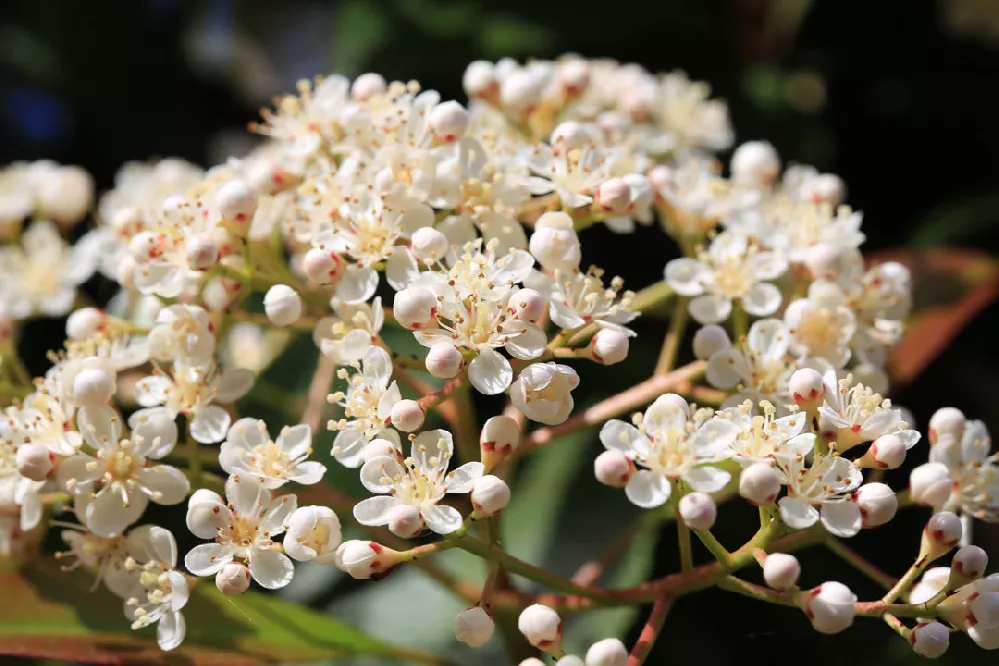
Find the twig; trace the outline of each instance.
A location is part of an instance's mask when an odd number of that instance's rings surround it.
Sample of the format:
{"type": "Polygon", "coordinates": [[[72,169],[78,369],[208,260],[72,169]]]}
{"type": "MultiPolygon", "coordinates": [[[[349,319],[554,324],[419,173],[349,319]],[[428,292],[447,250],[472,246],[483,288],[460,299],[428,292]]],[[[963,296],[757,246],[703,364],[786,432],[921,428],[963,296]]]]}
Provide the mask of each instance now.
{"type": "Polygon", "coordinates": [[[653,608],[629,657],[628,666],[639,666],[644,662],[652,648],[664,623],[672,603],[672,597],[665,591],[658,595],[654,603],[653,608]]]}

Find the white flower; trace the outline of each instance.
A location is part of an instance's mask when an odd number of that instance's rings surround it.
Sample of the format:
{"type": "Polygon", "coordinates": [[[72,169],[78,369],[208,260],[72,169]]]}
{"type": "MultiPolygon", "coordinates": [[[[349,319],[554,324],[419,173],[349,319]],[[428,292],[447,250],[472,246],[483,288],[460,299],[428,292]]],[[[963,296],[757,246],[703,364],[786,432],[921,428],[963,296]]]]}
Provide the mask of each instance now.
{"type": "Polygon", "coordinates": [[[798,412],[776,419],[776,409],[766,401],[760,402],[763,415],[751,415],[753,405],[749,400],[736,410],[729,409],[718,413],[722,417],[731,417],[738,427],[738,433],[731,447],[731,457],[736,460],[744,467],[760,462],[772,464],[776,461],[788,458],[802,458],[814,449],[815,435],[808,430],[809,422],[806,412],[798,412]]]}
{"type": "Polygon", "coordinates": [[[377,438],[386,440],[399,447],[399,434],[387,425],[393,406],[403,398],[395,381],[389,382],[392,372],[392,362],[387,352],[380,347],[372,346],[366,351],[360,364],[360,371],[350,374],[344,367],[337,375],[348,382],[346,390],[331,394],[330,400],[343,406],[345,418],[338,421],[329,421],[328,429],[338,431],[333,443],[332,452],[337,461],[347,467],[358,468],[364,461],[362,455],[364,447],[377,438]]]}
{"type": "Polygon", "coordinates": [[[161,413],[134,413],[128,422],[132,432],[130,437],[123,437],[121,419],[112,408],[89,408],[78,417],[80,431],[86,443],[96,451],[94,455],[78,454],[64,460],[57,473],[58,481],[75,496],[75,510],[87,527],[98,535],[108,537],[118,534],[141,517],[150,500],[160,505],[173,505],[183,501],[190,489],[190,484],[182,472],[171,466],[150,464],[171,452],[177,440],[177,429],[173,419],[161,413]]]}
{"type": "Polygon", "coordinates": [[[197,306],[179,304],[163,308],[157,315],[155,324],[150,331],[148,338],[149,353],[150,357],[159,361],[175,361],[195,365],[203,365],[211,361],[216,341],[213,333],[214,329],[207,311],[197,306]]]}
{"type": "Polygon", "coordinates": [[[641,467],[627,483],[624,491],[631,503],[644,508],[652,508],[663,505],[671,495],[671,483],[682,479],[697,492],[712,493],[720,491],[730,479],[730,473],[709,465],[724,458],[737,435],[737,426],[729,420],[708,417],[704,414],[695,414],[694,418],[690,418],[686,407],[679,404],[683,399],[671,393],[657,399],[646,411],[642,419],[636,418],[637,427],[620,420],[607,421],[599,434],[605,448],[621,452],[641,467]]]}
{"type": "Polygon", "coordinates": [[[148,408],[141,412],[163,411],[172,421],[179,413],[189,417],[189,427],[192,438],[201,443],[214,443],[223,439],[231,423],[229,412],[215,403],[231,403],[245,395],[253,385],[255,375],[249,370],[237,368],[221,370],[214,365],[188,365],[181,363],[175,365],[171,375],[155,374],[136,382],[135,392],[136,400],[140,406],[148,408]]]}
{"type": "Polygon", "coordinates": [[[311,453],[311,428],[304,424],[283,428],[276,441],[271,440],[264,421],[251,418],[242,418],[231,426],[219,452],[219,462],[225,472],[231,475],[247,474],[254,477],[268,490],[277,489],[289,481],[309,486],[320,481],[327,470],[321,463],[306,460],[311,453]]]}
{"type": "Polygon", "coordinates": [[[225,484],[227,503],[216,493],[203,489],[196,491],[190,498],[187,515],[187,524],[192,533],[202,539],[214,539],[214,543],[198,545],[185,557],[185,566],[194,576],[207,576],[216,574],[227,564],[234,561],[242,561],[246,563],[254,580],[267,589],[278,589],[288,584],[293,577],[294,567],[289,558],[278,550],[278,546],[271,538],[284,532],[286,523],[296,507],[295,495],[284,495],[276,498],[252,477],[230,477],[225,484]]]}
{"type": "Polygon", "coordinates": [[[872,441],[885,434],[896,434],[903,442],[907,450],[912,448],[922,436],[916,431],[908,428],[908,424],[902,420],[901,411],[891,408],[891,402],[861,383],[854,384],[851,374],[841,381],[836,380],[835,371],[831,370],[824,375],[823,380],[826,387],[825,402],[819,409],[821,435],[840,452],[863,442],[872,441]]]}
{"type": "Polygon", "coordinates": [[[793,529],[807,529],[821,519],[827,531],[838,537],[851,537],[858,533],[862,526],[862,512],[856,503],[849,500],[846,495],[857,488],[863,480],[862,474],[849,459],[836,456],[826,456],[817,458],[809,468],[802,458],[796,457],[780,461],[778,465],[783,472],[789,495],[780,499],[778,503],[782,520],[793,529]]]}
{"type": "Polygon", "coordinates": [[[565,330],[572,330],[593,322],[601,327],[617,330],[628,335],[635,335],[626,325],[640,314],[630,309],[634,295],[631,291],[621,292],[624,282],[620,277],[613,278],[608,287],[603,283],[603,270],[592,267],[586,271],[565,272],[555,271],[550,277],[539,274],[532,277],[529,283],[548,299],[551,320],[565,330]]]}
{"type": "Polygon", "coordinates": [[[727,106],[724,101],[710,98],[710,87],[706,83],[690,80],[685,72],[676,71],[663,75],[656,86],[652,110],[660,124],[671,136],[676,147],[684,149],[703,148],[714,151],[726,150],[734,141],[733,131],[729,120],[727,106]]]}
{"type": "Polygon", "coordinates": [[[169,651],[179,646],[185,637],[186,625],[181,610],[189,599],[188,583],[181,572],[174,570],[178,551],[172,532],[156,526],[144,526],[133,531],[128,538],[129,550],[136,554],[125,564],[135,572],[136,584],[127,596],[124,605],[125,616],[131,621],[133,630],[157,624],[157,642],[162,650],[169,651]]]}
{"type": "Polygon", "coordinates": [[[556,425],[566,421],[574,406],[574,402],[571,393],[579,384],[579,377],[571,367],[553,362],[532,364],[522,370],[510,389],[510,398],[513,405],[530,419],[548,425],[556,425]]]}
{"type": "Polygon", "coordinates": [[[379,456],[371,459],[361,468],[361,481],[369,491],[389,496],[368,498],[354,507],[354,517],[363,525],[388,525],[391,511],[399,506],[411,506],[417,508],[422,519],[432,530],[440,534],[448,534],[460,528],[463,520],[461,514],[453,507],[438,504],[447,493],[468,493],[483,473],[483,463],[469,462],[448,473],[448,468],[453,452],[453,439],[451,433],[443,430],[421,432],[413,441],[410,457],[400,463],[395,457],[379,456]]]}
{"type": "Polygon", "coordinates": [[[338,123],[349,102],[349,81],[342,76],[334,75],[317,82],[314,87],[309,80],[300,80],[296,86],[298,94],[282,96],[277,102],[275,112],[265,110],[262,114],[265,123],[253,125],[251,129],[272,138],[285,154],[296,159],[308,158],[316,153],[325,145],[331,144],[339,134],[338,123]]]}
{"type": "Polygon", "coordinates": [[[969,420],[965,423],[960,441],[950,435],[941,436],[930,451],[930,463],[922,467],[943,465],[949,473],[950,484],[945,484],[950,490],[949,494],[940,493],[941,498],[947,498],[933,507],[938,510],[959,511],[989,522],[999,522],[999,465],[996,454],[991,451],[991,437],[984,423],[977,420],[969,420]]]}
{"type": "Polygon", "coordinates": [[[365,353],[372,345],[383,325],[384,315],[381,298],[376,296],[370,303],[349,304],[335,299],[332,305],[335,315],[321,319],[317,324],[313,333],[313,339],[322,353],[339,365],[345,365],[363,358],[365,353]]]}
{"type": "Polygon", "coordinates": [[[769,282],[781,276],[787,269],[787,261],[777,253],[760,249],[749,242],[746,236],[731,232],[723,232],[715,237],[707,251],[701,253],[698,259],[682,258],[670,261],[665,270],[665,279],[678,295],[694,297],[690,303],[690,315],[702,324],[722,322],[730,316],[733,301],[738,300],[745,311],[753,316],[766,316],[775,312],[781,303],[782,297],[779,289],[769,282]]]}
{"type": "Polygon", "coordinates": [[[790,331],[790,349],[795,355],[818,357],[824,359],[837,368],[843,367],[851,357],[850,343],[857,329],[854,312],[850,308],[842,291],[834,283],[816,282],[809,287],[808,297],[792,301],[785,310],[784,320],[790,331]]]}
{"type": "Polygon", "coordinates": [[[342,534],[340,521],[332,509],[324,506],[304,506],[296,509],[287,522],[287,531],[284,537],[283,544],[285,553],[294,559],[300,561],[312,561],[322,565],[334,563],[336,552],[342,541],[342,534]]]}
{"type": "Polygon", "coordinates": [[[73,529],[62,530],[60,536],[70,549],[56,554],[57,559],[64,563],[61,567],[63,571],[74,570],[81,566],[96,574],[96,583],[103,583],[111,592],[120,597],[127,597],[136,583],[134,572],[126,568],[126,561],[130,554],[135,557],[134,549],[129,549],[129,542],[136,539],[145,540],[145,534],[152,526],[144,526],[130,530],[127,537],[120,535],[109,537],[102,537],[82,527],[69,526],[73,529]]]}
{"type": "Polygon", "coordinates": [[[40,522],[44,512],[44,506],[40,494],[46,483],[45,481],[34,481],[21,475],[17,467],[15,444],[5,437],[0,440],[0,507],[20,507],[18,517],[14,523],[17,531],[27,531],[36,527],[40,522]]]}
{"type": "Polygon", "coordinates": [[[779,406],[785,406],[791,403],[787,384],[795,367],[787,362],[786,357],[790,340],[790,333],[785,323],[775,319],[765,319],[754,322],[745,341],[737,347],[730,345],[714,352],[710,357],[706,369],[706,379],[715,387],[726,390],[738,387],[738,392],[724,401],[726,406],[741,404],[746,399],[754,401],[767,400],[779,406]]]}
{"type": "Polygon", "coordinates": [[[999,574],[993,574],[985,578],[974,581],[960,588],[939,604],[938,611],[941,617],[954,626],[965,631],[981,648],[989,650],[999,649],[999,574]]]}
{"type": "Polygon", "coordinates": [[[548,181],[548,184],[539,179],[532,180],[530,184],[532,194],[538,195],[555,192],[565,207],[574,209],[589,205],[601,183],[610,177],[610,162],[600,149],[592,145],[566,150],[556,150],[546,144],[540,144],[533,149],[529,162],[531,170],[548,181]]]}

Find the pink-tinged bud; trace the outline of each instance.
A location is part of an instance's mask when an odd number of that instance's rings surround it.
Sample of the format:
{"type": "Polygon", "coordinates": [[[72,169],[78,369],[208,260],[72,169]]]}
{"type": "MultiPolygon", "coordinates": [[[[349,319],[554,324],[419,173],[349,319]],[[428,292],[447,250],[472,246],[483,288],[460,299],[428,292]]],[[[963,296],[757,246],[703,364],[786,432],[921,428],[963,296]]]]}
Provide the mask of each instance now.
{"type": "Polygon", "coordinates": [[[470,497],[475,513],[476,518],[495,515],[507,507],[511,498],[510,488],[501,478],[491,475],[484,475],[476,481],[470,493],[470,497]]]}
{"type": "Polygon", "coordinates": [[[217,573],[215,581],[218,589],[222,594],[229,596],[234,596],[246,592],[249,587],[251,579],[251,575],[247,566],[241,563],[231,562],[222,567],[217,573]]]}
{"type": "Polygon", "coordinates": [[[629,661],[629,653],[627,649],[621,641],[615,638],[609,638],[597,642],[592,645],[586,653],[585,662],[585,666],[627,666],[629,661]]]}
{"type": "Polygon", "coordinates": [[[567,121],[556,126],[552,133],[550,142],[556,154],[562,154],[571,150],[584,148],[592,143],[592,138],[586,126],[582,123],[575,121],[567,121]]]}
{"type": "Polygon", "coordinates": [[[588,61],[580,58],[572,58],[558,63],[556,71],[556,78],[561,85],[567,96],[575,96],[580,94],[588,87],[590,80],[590,65],[588,61]]]}
{"type": "Polygon", "coordinates": [[[89,367],[81,370],[75,377],[72,384],[73,400],[82,407],[95,407],[107,405],[116,391],[115,377],[103,369],[95,367],[89,367]]]}
{"type": "Polygon", "coordinates": [[[984,575],[988,562],[988,556],[985,550],[978,546],[974,545],[967,545],[960,548],[955,554],[953,558],[951,567],[953,573],[962,578],[966,582],[980,578],[984,575]]]}
{"type": "Polygon", "coordinates": [[[621,452],[614,450],[607,450],[600,454],[594,461],[594,473],[597,480],[601,483],[610,487],[617,488],[624,488],[636,471],[634,463],[621,452]]]}
{"type": "Polygon", "coordinates": [[[411,250],[416,259],[425,262],[431,262],[440,260],[445,256],[449,248],[449,243],[445,235],[436,229],[428,226],[417,229],[411,236],[411,250]]]}
{"type": "Polygon", "coordinates": [[[805,256],[804,263],[813,280],[837,281],[844,268],[844,255],[841,249],[830,244],[818,243],[807,250],[805,256]]]}
{"type": "Polygon", "coordinates": [[[906,455],[905,443],[897,435],[889,433],[878,437],[871,445],[866,453],[855,463],[859,467],[865,467],[881,469],[896,469],[904,462],[906,455]]]}
{"type": "Polygon", "coordinates": [[[307,251],[302,261],[302,270],[310,283],[318,285],[325,285],[334,283],[341,277],[345,268],[345,263],[341,256],[331,251],[314,247],[307,251]]]}
{"type": "Polygon", "coordinates": [[[799,595],[799,604],[811,621],[814,628],[821,633],[828,634],[838,633],[850,627],[856,614],[855,605],[857,598],[848,587],[838,582],[830,581],[799,595]]]}
{"type": "Polygon", "coordinates": [[[49,475],[53,468],[53,461],[54,457],[45,446],[36,442],[22,444],[17,449],[15,455],[16,467],[21,476],[36,482],[44,481],[49,475]]]}
{"type": "Polygon", "coordinates": [[[195,270],[202,271],[210,269],[218,263],[220,247],[213,233],[205,232],[189,237],[185,244],[185,254],[188,265],[195,270]]]}
{"type": "Polygon", "coordinates": [[[507,112],[516,117],[521,118],[527,115],[537,106],[542,92],[538,78],[531,73],[523,70],[518,70],[508,73],[500,82],[500,102],[507,112]]]}
{"type": "Polygon", "coordinates": [[[390,419],[393,426],[401,432],[413,432],[419,430],[424,422],[424,412],[420,405],[417,401],[409,399],[402,399],[393,406],[391,410],[390,419]]]}
{"type": "Polygon", "coordinates": [[[518,628],[530,644],[544,651],[557,654],[560,649],[562,634],[561,620],[558,614],[549,607],[539,604],[533,604],[522,611],[518,619],[518,628]]]}
{"type": "Polygon", "coordinates": [[[628,212],[631,202],[630,189],[625,181],[620,178],[611,178],[601,184],[598,188],[595,197],[595,203],[602,210],[614,216],[620,216],[628,212]]]}
{"type": "Polygon", "coordinates": [[[424,522],[420,514],[419,508],[411,505],[405,505],[401,504],[396,506],[389,511],[388,522],[388,527],[390,531],[398,537],[407,539],[415,537],[423,530],[424,522]]]}
{"type": "Polygon", "coordinates": [[[97,308],[90,307],[86,308],[82,308],[71,313],[67,320],[66,327],[66,333],[68,338],[72,340],[82,340],[91,337],[99,331],[103,329],[106,324],[108,317],[107,313],[97,308]]]}
{"type": "Polygon", "coordinates": [[[545,271],[554,271],[571,272],[578,269],[581,258],[581,245],[574,229],[572,219],[566,212],[558,211],[545,213],[539,217],[529,240],[529,250],[545,271]]]}
{"type": "Polygon", "coordinates": [[[499,85],[495,75],[493,63],[485,61],[472,61],[466,68],[463,78],[463,86],[466,93],[470,98],[494,98],[498,95],[499,85]]]}
{"type": "Polygon", "coordinates": [[[458,613],[455,620],[455,635],[457,640],[471,647],[476,648],[483,646],[490,640],[494,632],[494,622],[487,612],[479,606],[474,606],[458,613]]]}
{"type": "Polygon", "coordinates": [[[435,139],[441,143],[451,143],[462,138],[467,131],[469,124],[469,113],[462,105],[455,101],[448,101],[439,104],[431,110],[428,120],[428,124],[435,139]]]}
{"type": "Polygon", "coordinates": [[[591,341],[591,353],[595,360],[605,365],[613,365],[622,361],[627,357],[629,350],[629,336],[615,329],[602,329],[595,334],[591,341]]]}
{"type": "Polygon", "coordinates": [[[736,148],[732,156],[730,166],[733,181],[755,187],[767,186],[773,183],[780,171],[780,159],[774,147],[767,141],[747,141],[736,148]]]}
{"type": "Polygon", "coordinates": [[[873,528],[887,523],[895,516],[898,506],[897,496],[891,488],[884,483],[872,482],[863,485],[855,493],[853,499],[860,509],[864,528],[873,528]]]}
{"type": "Polygon", "coordinates": [[[717,515],[717,507],[710,495],[698,492],[691,492],[681,498],[678,505],[678,512],[681,519],[687,527],[693,530],[709,530],[714,525],[717,515]]]}
{"type": "Polygon", "coordinates": [[[341,544],[336,551],[335,563],[339,569],[356,579],[367,579],[386,572],[396,565],[398,553],[376,542],[356,540],[350,540],[341,544]]]}
{"type": "Polygon", "coordinates": [[[952,480],[950,471],[943,463],[935,462],[929,462],[913,469],[910,475],[910,495],[912,500],[921,505],[937,508],[943,506],[949,498],[952,488],[952,480]]]}
{"type": "Polygon", "coordinates": [[[811,178],[804,184],[802,194],[805,198],[815,203],[825,203],[834,207],[840,205],[846,198],[846,185],[839,176],[829,173],[824,173],[811,178]]]}
{"type": "Polygon", "coordinates": [[[782,488],[782,478],[779,472],[770,465],[763,462],[757,462],[742,470],[739,481],[739,492],[742,497],[755,506],[764,506],[773,504],[782,488]]]}
{"type": "Polygon", "coordinates": [[[533,289],[527,288],[523,288],[512,294],[508,302],[508,309],[513,312],[519,321],[524,321],[532,323],[537,323],[548,309],[548,302],[541,294],[533,289]]]}
{"type": "Polygon", "coordinates": [[[824,402],[826,388],[821,374],[816,370],[809,368],[804,368],[793,372],[789,382],[789,389],[796,404],[804,410],[814,414],[824,402]]]}
{"type": "Polygon", "coordinates": [[[271,287],[265,295],[263,301],[265,312],[270,322],[277,326],[285,327],[293,324],[301,317],[303,306],[301,298],[293,288],[287,285],[279,284],[271,287]]]}
{"type": "Polygon", "coordinates": [[[420,330],[430,327],[435,323],[438,309],[438,302],[435,296],[429,289],[419,286],[410,286],[396,293],[394,300],[393,313],[397,321],[403,326],[412,330],[420,330]]]}
{"type": "Polygon", "coordinates": [[[481,458],[487,469],[491,469],[499,460],[511,454],[520,444],[520,427],[516,420],[508,416],[500,415],[488,419],[484,424],[480,434],[480,440],[481,458]]]}
{"type": "Polygon", "coordinates": [[[949,647],[949,640],[950,630],[944,625],[938,622],[922,622],[912,629],[909,638],[913,651],[924,658],[936,659],[943,655],[949,647]]]}
{"type": "Polygon", "coordinates": [[[927,523],[923,531],[919,559],[930,561],[937,559],[950,551],[957,546],[963,533],[963,528],[960,518],[952,512],[947,511],[934,514],[927,523]]]}
{"type": "Polygon", "coordinates": [[[769,586],[774,589],[784,591],[796,586],[800,576],[801,568],[799,561],[793,555],[782,553],[774,553],[766,556],[763,565],[763,571],[764,579],[769,586]]]}
{"type": "Polygon", "coordinates": [[[354,101],[363,102],[369,100],[377,95],[383,94],[387,89],[387,83],[382,75],[375,73],[365,73],[358,76],[354,81],[351,87],[351,96],[354,101]]]}
{"type": "Polygon", "coordinates": [[[937,444],[942,437],[950,437],[955,441],[960,442],[963,436],[966,419],[963,413],[955,407],[944,407],[939,409],[934,413],[929,422],[929,438],[931,445],[937,444]]]}
{"type": "Polygon", "coordinates": [[[427,370],[435,378],[448,379],[454,378],[464,366],[464,358],[456,346],[446,343],[438,343],[429,348],[425,362],[427,370]]]}
{"type": "Polygon", "coordinates": [[[724,328],[717,324],[709,324],[701,327],[695,334],[693,340],[693,351],[695,356],[699,359],[706,360],[716,353],[731,346],[731,343],[727,333],[724,328]]]}
{"type": "Polygon", "coordinates": [[[258,205],[258,197],[255,190],[242,181],[234,180],[226,183],[219,188],[215,196],[216,204],[223,219],[230,224],[233,231],[239,235],[245,235],[248,230],[258,205]]]}

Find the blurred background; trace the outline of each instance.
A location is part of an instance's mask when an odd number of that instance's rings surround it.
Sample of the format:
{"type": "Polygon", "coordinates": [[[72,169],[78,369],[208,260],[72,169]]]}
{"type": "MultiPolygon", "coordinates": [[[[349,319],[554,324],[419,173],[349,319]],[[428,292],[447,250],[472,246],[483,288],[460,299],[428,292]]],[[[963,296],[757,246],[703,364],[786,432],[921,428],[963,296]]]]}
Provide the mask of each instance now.
{"type": "MultiPolygon", "coordinates": [[[[297,79],[323,73],[381,72],[387,79],[413,80],[462,101],[461,74],[471,59],[550,58],[566,52],[638,62],[654,72],[682,68],[727,100],[739,140],[766,138],[788,161],[809,163],[846,179],[849,204],[863,211],[868,251],[958,245],[999,253],[999,0],[643,0],[507,1],[465,0],[195,1],[167,0],[4,0],[0,5],[0,163],[46,158],[85,167],[106,190],[123,161],[178,156],[206,166],[245,152],[253,142],[245,127],[274,94],[292,90],[297,79]]],[[[858,621],[850,632],[834,637],[818,636],[795,609],[767,607],[724,592],[709,592],[678,603],[648,664],[761,662],[794,656],[818,664],[917,664],[904,642],[875,620],[858,621]]],[[[507,521],[507,545],[514,554],[570,574],[636,512],[623,497],[592,482],[587,462],[600,445],[589,431],[539,456],[524,467],[507,521]]],[[[343,618],[380,637],[456,653],[451,622],[460,605],[414,571],[401,571],[379,584],[357,585],[324,568],[301,567],[287,595],[343,618]]],[[[909,407],[922,431],[936,406],[955,405],[999,431],[997,404],[999,311],[987,307],[912,384],[895,393],[895,403],[909,407]]],[[[584,244],[585,260],[622,275],[635,289],[657,280],[675,248],[654,228],[632,236],[614,236],[596,228],[584,244]]],[[[665,326],[652,316],[641,320],[639,341],[628,362],[597,375],[584,367],[581,402],[592,402],[645,377],[665,326]]],[[[924,511],[908,511],[886,527],[857,537],[852,545],[897,576],[910,564],[924,511]]],[[[673,528],[642,538],[608,584],[624,584],[677,569],[673,528]]],[[[566,628],[572,647],[616,633],[636,638],[648,609],[602,612],[566,628]]],[[[821,548],[803,555],[804,584],[847,579],[862,598],[873,599],[877,592],[821,548]]],[[[24,335],[33,370],[44,371],[44,350],[61,344],[62,321],[36,321],[24,335]]],[[[723,511],[719,537],[728,544],[745,538],[752,513],[734,506],[723,511]]],[[[917,306],[960,295],[957,287],[917,276],[917,306]]],[[[986,663],[992,657],[955,635],[946,663],[986,663]]],[[[282,364],[307,377],[315,352],[307,340],[282,364]]],[[[975,538],[999,559],[999,534],[982,525],[975,538]]],[[[497,664],[498,639],[466,663],[497,664]]],[[[475,563],[449,552],[447,565],[474,572],[475,563]]],[[[111,297],[110,285],[95,283],[87,286],[97,300],[111,297]]],[[[922,446],[905,468],[926,460],[922,446]]],[[[897,488],[905,485],[904,472],[888,478],[897,488]]]]}

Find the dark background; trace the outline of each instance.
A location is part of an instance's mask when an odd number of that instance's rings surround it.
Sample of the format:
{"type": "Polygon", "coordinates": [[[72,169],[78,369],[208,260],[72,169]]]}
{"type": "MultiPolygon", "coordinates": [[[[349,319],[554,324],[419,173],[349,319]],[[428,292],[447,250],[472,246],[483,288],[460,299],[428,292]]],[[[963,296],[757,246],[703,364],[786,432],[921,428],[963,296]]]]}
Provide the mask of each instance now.
{"type": "MultiPolygon", "coordinates": [[[[206,166],[245,149],[245,126],[271,95],[292,89],[295,79],[332,71],[353,75],[370,70],[439,90],[444,98],[463,98],[460,77],[470,59],[553,57],[566,51],[641,63],[654,72],[679,68],[711,83],[717,95],[728,100],[739,139],[768,138],[788,161],[806,162],[841,175],[849,187],[849,204],[864,211],[868,249],[949,244],[999,250],[999,0],[931,1],[684,0],[534,1],[353,0],[338,2],[185,2],[165,0],[70,1],[4,0],[0,5],[0,162],[47,158],[86,167],[105,190],[123,161],[176,155],[206,166]]],[[[850,632],[831,638],[817,635],[794,609],[766,607],[720,591],[681,601],[671,615],[649,664],[726,663],[802,658],[816,664],[907,663],[914,659],[905,644],[876,620],[860,619],[850,632]]],[[[970,325],[916,383],[894,397],[912,410],[921,430],[937,406],[954,404],[998,431],[999,361],[993,347],[999,318],[993,306],[970,325]]],[[[660,279],[663,265],[677,252],[658,230],[621,237],[596,228],[584,246],[586,260],[622,274],[633,287],[660,279]]],[[[911,512],[852,544],[895,575],[905,570],[918,545],[913,541],[925,512],[911,512]]],[[[803,555],[808,585],[835,578],[848,581],[863,599],[877,594],[825,553],[803,555]]],[[[662,324],[649,320],[638,327],[645,340],[613,380],[622,385],[646,372],[662,324]]],[[[39,350],[59,344],[62,322],[42,321],[28,327],[33,370],[45,368],[39,350]]],[[[948,663],[986,663],[990,657],[955,634],[948,663]]],[[[659,574],[676,568],[675,543],[667,530],[658,548],[655,569],[659,574]]],[[[978,540],[995,554],[996,531],[981,527],[978,540]]],[[[600,392],[588,388],[586,373],[580,400],[596,400],[600,392]]],[[[109,285],[87,285],[98,299],[111,295],[109,285]]],[[[925,460],[925,447],[913,451],[914,464],[925,460]]],[[[906,483],[904,473],[892,478],[898,488],[906,483]]]]}

